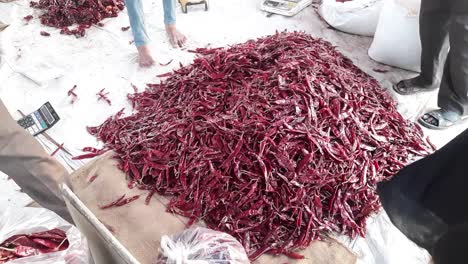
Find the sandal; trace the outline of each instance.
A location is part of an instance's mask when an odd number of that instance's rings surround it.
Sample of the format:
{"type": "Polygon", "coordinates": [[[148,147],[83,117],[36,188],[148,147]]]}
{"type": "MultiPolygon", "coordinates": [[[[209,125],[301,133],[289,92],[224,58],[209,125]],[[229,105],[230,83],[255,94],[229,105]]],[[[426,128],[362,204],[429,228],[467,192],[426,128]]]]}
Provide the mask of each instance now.
{"type": "Polygon", "coordinates": [[[441,109],[437,109],[439,110],[434,110],[427,113],[420,117],[418,121],[421,125],[429,129],[441,130],[446,129],[453,126],[459,122],[462,119],[459,115],[458,117],[451,120],[446,117],[446,112],[441,109]]]}
{"type": "Polygon", "coordinates": [[[416,86],[412,83],[410,81],[411,79],[407,80],[403,80],[394,85],[393,86],[393,90],[397,93],[401,95],[410,95],[423,92],[428,92],[436,90],[438,88],[434,88],[420,87],[416,86]]]}

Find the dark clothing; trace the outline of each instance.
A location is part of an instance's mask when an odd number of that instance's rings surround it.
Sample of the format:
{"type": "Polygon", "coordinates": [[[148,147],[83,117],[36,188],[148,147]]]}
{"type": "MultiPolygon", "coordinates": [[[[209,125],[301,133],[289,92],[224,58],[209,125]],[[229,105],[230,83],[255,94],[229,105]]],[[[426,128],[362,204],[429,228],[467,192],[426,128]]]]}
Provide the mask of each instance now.
{"type": "Polygon", "coordinates": [[[422,0],[420,18],[420,36],[422,48],[421,61],[421,69],[420,80],[424,82],[420,86],[436,86],[440,81],[440,72],[443,67],[443,74],[439,92],[438,103],[439,107],[445,110],[450,110],[462,115],[468,115],[468,0],[422,0]],[[448,44],[450,44],[450,51],[445,62],[445,66],[441,67],[448,49],[448,44]]]}
{"type": "Polygon", "coordinates": [[[449,34],[450,50],[445,64],[443,76],[438,98],[438,106],[445,110],[450,110],[458,113],[462,115],[468,115],[468,14],[463,15],[451,15],[449,29],[449,34]]]}
{"type": "Polygon", "coordinates": [[[401,170],[391,181],[380,183],[378,189],[382,204],[394,224],[410,239],[433,254],[435,260],[440,259],[436,264],[450,264],[467,263],[467,258],[461,259],[461,254],[465,254],[464,257],[468,257],[468,152],[468,130],[465,131],[441,149],[433,154],[410,165],[401,170]],[[443,257],[455,254],[450,262],[443,257]],[[454,248],[462,246],[465,250],[458,251],[454,248]],[[462,262],[452,261],[458,257],[462,262]]]}
{"type": "Polygon", "coordinates": [[[468,1],[464,0],[422,0],[421,12],[422,11],[440,11],[438,10],[450,11],[456,13],[468,13],[468,1]]]}

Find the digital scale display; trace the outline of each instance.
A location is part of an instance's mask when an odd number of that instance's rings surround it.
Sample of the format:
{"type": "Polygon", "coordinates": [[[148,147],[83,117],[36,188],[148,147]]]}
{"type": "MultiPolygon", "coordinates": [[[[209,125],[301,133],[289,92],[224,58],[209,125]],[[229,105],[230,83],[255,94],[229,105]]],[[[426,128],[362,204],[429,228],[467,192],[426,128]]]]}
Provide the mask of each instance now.
{"type": "Polygon", "coordinates": [[[37,110],[21,119],[17,121],[19,125],[28,131],[31,135],[35,136],[47,130],[57,123],[60,119],[58,115],[53,108],[49,102],[47,102],[37,110]]]}

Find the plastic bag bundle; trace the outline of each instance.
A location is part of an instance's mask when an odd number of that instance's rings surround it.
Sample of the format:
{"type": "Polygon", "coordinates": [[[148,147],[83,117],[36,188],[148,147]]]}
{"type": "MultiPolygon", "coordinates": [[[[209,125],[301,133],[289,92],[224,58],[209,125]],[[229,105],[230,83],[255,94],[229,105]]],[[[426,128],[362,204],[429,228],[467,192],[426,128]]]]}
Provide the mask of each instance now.
{"type": "Polygon", "coordinates": [[[216,231],[210,229],[198,227],[194,229],[189,229],[171,236],[162,236],[161,243],[160,254],[156,264],[230,264],[246,264],[250,263],[243,247],[235,238],[225,233],[216,231]]]}
{"type": "Polygon", "coordinates": [[[16,235],[20,235],[48,231],[57,228],[65,231],[69,244],[68,248],[62,251],[55,252],[26,257],[8,261],[7,264],[89,264],[89,252],[87,243],[85,239],[81,234],[78,229],[59,217],[54,213],[46,209],[38,208],[7,208],[5,211],[0,213],[0,243],[16,235]]]}
{"type": "Polygon", "coordinates": [[[319,8],[319,13],[326,22],[332,27],[344,32],[366,36],[373,36],[376,30],[383,3],[383,0],[355,0],[343,2],[340,2],[336,0],[323,0],[323,1],[319,8]]]}

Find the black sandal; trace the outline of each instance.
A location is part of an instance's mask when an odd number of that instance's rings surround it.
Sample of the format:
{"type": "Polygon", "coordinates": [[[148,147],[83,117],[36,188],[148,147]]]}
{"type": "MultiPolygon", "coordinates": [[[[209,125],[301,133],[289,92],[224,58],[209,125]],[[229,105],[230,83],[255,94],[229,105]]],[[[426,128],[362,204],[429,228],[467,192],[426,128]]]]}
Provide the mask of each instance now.
{"type": "Polygon", "coordinates": [[[392,86],[393,90],[397,93],[401,95],[410,95],[419,93],[424,92],[430,92],[436,90],[437,88],[418,87],[409,82],[409,80],[403,80],[392,86]]]}

